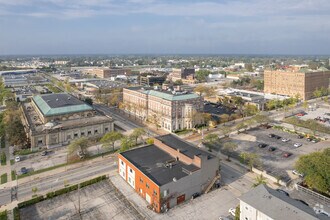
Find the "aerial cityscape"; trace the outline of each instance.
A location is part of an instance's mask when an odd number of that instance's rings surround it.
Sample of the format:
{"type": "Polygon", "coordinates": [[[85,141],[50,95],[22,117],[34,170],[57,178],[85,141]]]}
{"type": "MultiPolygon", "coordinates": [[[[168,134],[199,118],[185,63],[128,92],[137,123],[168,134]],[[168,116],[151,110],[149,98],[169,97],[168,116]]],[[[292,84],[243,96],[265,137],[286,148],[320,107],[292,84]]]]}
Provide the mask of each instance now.
{"type": "Polygon", "coordinates": [[[206,1],[129,0],[119,1],[96,0],[85,1],[0,0],[0,220],[55,220],[60,219],[113,220],[160,220],[164,219],[223,220],[330,220],[330,2],[321,0],[263,1],[259,0],[243,1],[210,0],[206,1]]]}

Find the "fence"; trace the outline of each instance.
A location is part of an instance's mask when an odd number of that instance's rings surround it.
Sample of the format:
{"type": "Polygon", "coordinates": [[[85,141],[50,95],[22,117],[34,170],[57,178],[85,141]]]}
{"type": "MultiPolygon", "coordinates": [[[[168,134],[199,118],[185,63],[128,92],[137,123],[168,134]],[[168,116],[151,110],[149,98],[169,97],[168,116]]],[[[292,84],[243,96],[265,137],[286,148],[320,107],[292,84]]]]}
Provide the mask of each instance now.
{"type": "Polygon", "coordinates": [[[303,192],[312,196],[323,201],[328,204],[330,204],[330,198],[327,197],[318,193],[307,188],[302,186],[299,183],[297,184],[296,185],[297,190],[303,192]]]}

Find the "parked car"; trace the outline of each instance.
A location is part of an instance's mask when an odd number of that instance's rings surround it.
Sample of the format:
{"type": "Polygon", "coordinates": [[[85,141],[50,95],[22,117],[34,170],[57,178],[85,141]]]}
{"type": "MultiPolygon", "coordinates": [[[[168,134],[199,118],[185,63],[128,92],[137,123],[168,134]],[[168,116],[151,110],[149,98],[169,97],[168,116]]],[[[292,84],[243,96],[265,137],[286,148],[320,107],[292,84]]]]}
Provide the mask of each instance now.
{"type": "Polygon", "coordinates": [[[300,143],[295,143],[294,146],[296,148],[301,147],[303,145],[300,143]]]}
{"type": "Polygon", "coordinates": [[[305,176],[301,173],[300,173],[296,170],[292,170],[292,173],[299,176],[299,177],[303,178],[305,176]]]}
{"type": "Polygon", "coordinates": [[[297,135],[298,139],[303,139],[305,137],[302,135],[298,135],[298,137],[297,135]]]}
{"type": "Polygon", "coordinates": [[[267,144],[263,143],[259,143],[258,146],[260,148],[264,148],[268,146],[267,144]]]}
{"type": "Polygon", "coordinates": [[[18,156],[15,157],[15,162],[17,162],[21,161],[21,158],[18,156]]]}
{"type": "Polygon", "coordinates": [[[281,139],[283,137],[276,135],[273,137],[276,139],[281,139]]]}
{"type": "Polygon", "coordinates": [[[200,193],[197,192],[192,195],[192,199],[194,199],[200,196],[200,193]]]}
{"type": "Polygon", "coordinates": [[[230,214],[235,217],[236,213],[234,212],[236,212],[236,208],[230,208],[229,211],[230,214]]]}
{"type": "Polygon", "coordinates": [[[311,142],[313,143],[315,143],[320,142],[316,139],[312,139],[311,142]]]}
{"type": "Polygon", "coordinates": [[[269,146],[268,151],[272,152],[276,150],[276,147],[270,147],[269,146]]]}
{"type": "Polygon", "coordinates": [[[275,134],[270,134],[267,136],[271,138],[275,137],[275,134]]]}
{"type": "Polygon", "coordinates": [[[307,206],[310,206],[304,201],[299,199],[295,199],[295,200],[300,202],[307,206]]]}
{"type": "Polygon", "coordinates": [[[287,158],[291,156],[292,154],[288,152],[285,152],[285,154],[284,152],[282,156],[285,158],[287,158]]]}
{"type": "Polygon", "coordinates": [[[282,138],[282,142],[287,142],[291,140],[287,138],[282,138]]]}
{"type": "Polygon", "coordinates": [[[25,168],[27,167],[22,167],[21,170],[21,174],[27,174],[28,172],[29,171],[25,168]]]}
{"type": "Polygon", "coordinates": [[[43,151],[41,154],[41,156],[46,156],[48,153],[48,151],[43,151]]]}
{"type": "Polygon", "coordinates": [[[275,190],[286,195],[287,196],[289,196],[289,192],[288,194],[286,191],[279,189],[277,189],[275,190]]]}
{"type": "Polygon", "coordinates": [[[82,159],[86,156],[85,155],[82,151],[78,151],[77,154],[81,160],[82,159]]]}

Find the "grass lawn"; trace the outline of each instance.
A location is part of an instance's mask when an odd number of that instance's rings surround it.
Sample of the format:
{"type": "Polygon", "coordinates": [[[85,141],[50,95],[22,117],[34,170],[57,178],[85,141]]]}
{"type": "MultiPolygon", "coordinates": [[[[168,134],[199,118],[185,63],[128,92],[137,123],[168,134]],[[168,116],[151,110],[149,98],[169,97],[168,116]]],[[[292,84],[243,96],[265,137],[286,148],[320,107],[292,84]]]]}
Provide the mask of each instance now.
{"type": "Polygon", "coordinates": [[[7,220],[8,219],[7,216],[7,210],[0,212],[0,220],[7,220]]]}
{"type": "Polygon", "coordinates": [[[10,165],[14,165],[15,164],[15,160],[13,159],[10,160],[10,165]]]}
{"type": "Polygon", "coordinates": [[[7,182],[7,173],[6,173],[2,175],[1,176],[1,184],[3,184],[7,182]]]}

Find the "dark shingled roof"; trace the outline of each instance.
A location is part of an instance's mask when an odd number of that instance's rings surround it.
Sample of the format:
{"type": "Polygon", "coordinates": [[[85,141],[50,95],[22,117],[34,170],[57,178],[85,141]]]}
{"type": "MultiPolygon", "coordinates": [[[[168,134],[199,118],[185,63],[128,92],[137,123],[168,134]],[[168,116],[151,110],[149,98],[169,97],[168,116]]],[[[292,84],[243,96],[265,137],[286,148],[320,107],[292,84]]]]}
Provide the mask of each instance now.
{"type": "Polygon", "coordinates": [[[154,145],[149,145],[144,147],[138,148],[121,153],[121,154],[137,168],[143,172],[147,176],[155,183],[159,186],[161,186],[173,181],[173,177],[178,180],[186,176],[191,172],[198,170],[199,168],[194,165],[187,165],[180,161],[176,161],[176,159],[169,154],[154,145]],[[172,162],[172,167],[168,164],[172,162]]]}
{"type": "Polygon", "coordinates": [[[157,137],[157,139],[163,142],[163,143],[176,150],[180,148],[180,152],[185,155],[192,159],[193,159],[195,155],[201,157],[199,156],[204,156],[209,158],[213,158],[214,156],[211,154],[198,148],[197,148],[193,145],[171,134],[166,134],[168,135],[165,135],[157,137]]]}
{"type": "Polygon", "coordinates": [[[57,94],[50,94],[42,95],[41,98],[47,103],[50,108],[56,108],[70,106],[76,105],[80,105],[85,104],[84,102],[78,99],[71,95],[64,93],[59,93],[57,94]]]}
{"type": "Polygon", "coordinates": [[[313,209],[297,200],[293,199],[286,195],[268,187],[268,186],[261,184],[240,197],[239,199],[246,203],[273,219],[280,219],[301,220],[318,219],[313,209]]]}

